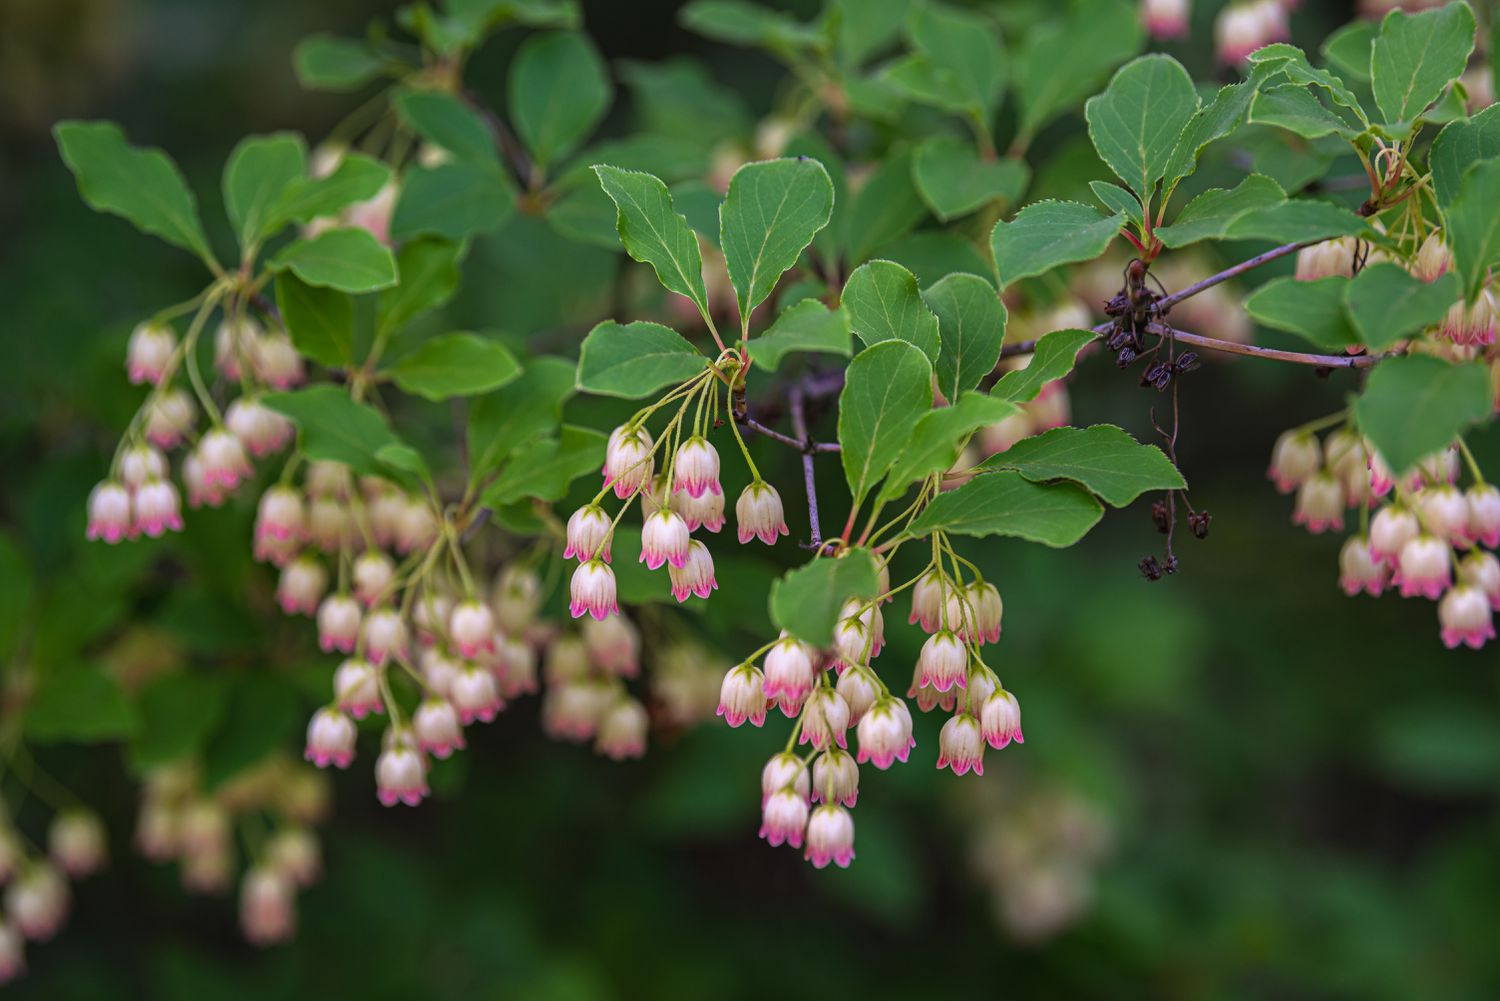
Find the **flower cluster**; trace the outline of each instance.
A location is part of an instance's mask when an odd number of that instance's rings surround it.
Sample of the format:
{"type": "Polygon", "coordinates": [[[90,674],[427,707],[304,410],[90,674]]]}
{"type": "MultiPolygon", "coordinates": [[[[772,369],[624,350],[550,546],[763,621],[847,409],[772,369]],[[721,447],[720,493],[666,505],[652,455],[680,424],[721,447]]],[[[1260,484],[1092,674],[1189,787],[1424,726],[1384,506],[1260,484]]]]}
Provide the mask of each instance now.
{"type": "Polygon", "coordinates": [[[25,942],[50,940],[66,921],[72,900],[69,882],[84,879],[105,867],[108,856],[106,832],[97,814],[79,805],[63,808],[53,815],[47,830],[45,856],[35,855],[10,818],[0,809],[0,885],[4,885],[3,916],[0,920],[0,985],[11,981],[25,972],[25,942]]]}

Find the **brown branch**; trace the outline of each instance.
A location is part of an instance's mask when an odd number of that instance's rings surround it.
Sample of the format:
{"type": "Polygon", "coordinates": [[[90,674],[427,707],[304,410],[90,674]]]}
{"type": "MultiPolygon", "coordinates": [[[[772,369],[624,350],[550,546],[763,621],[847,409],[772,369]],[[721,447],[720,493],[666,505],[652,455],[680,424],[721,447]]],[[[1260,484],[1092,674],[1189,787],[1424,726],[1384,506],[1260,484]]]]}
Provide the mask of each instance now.
{"type": "Polygon", "coordinates": [[[1221,340],[1180,330],[1158,322],[1153,322],[1147,328],[1149,332],[1162,336],[1170,336],[1180,343],[1203,349],[1229,354],[1325,368],[1359,369],[1372,367],[1381,361],[1400,353],[1325,355],[1290,351],[1221,340]]]}
{"type": "Polygon", "coordinates": [[[1255,256],[1167,296],[1157,302],[1157,308],[1163,311],[1180,302],[1196,294],[1271,261],[1295,252],[1320,241],[1314,240],[1285,244],[1255,256]]]}
{"type": "Polygon", "coordinates": [[[814,457],[805,414],[803,392],[800,387],[793,387],[789,393],[789,409],[794,432],[806,445],[802,458],[805,488],[809,513],[810,548],[821,550],[823,543],[821,531],[815,478],[814,457]]]}

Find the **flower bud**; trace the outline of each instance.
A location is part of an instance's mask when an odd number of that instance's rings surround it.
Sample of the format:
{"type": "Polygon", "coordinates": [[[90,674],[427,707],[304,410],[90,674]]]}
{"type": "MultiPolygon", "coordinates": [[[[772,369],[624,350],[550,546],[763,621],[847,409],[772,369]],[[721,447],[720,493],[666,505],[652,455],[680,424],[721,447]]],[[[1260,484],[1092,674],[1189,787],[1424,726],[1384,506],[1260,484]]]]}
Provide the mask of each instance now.
{"type": "Polygon", "coordinates": [[[1379,596],[1389,581],[1389,573],[1387,565],[1376,558],[1367,537],[1355,535],[1347,539],[1340,552],[1340,585],[1347,595],[1353,596],[1363,590],[1371,596],[1379,596]]]}
{"type": "Polygon", "coordinates": [[[373,611],[365,617],[362,630],[367,657],[375,666],[383,665],[393,657],[404,659],[408,654],[408,631],[405,622],[394,609],[382,608],[373,611]]]}
{"type": "Polygon", "coordinates": [[[623,698],[615,701],[603,715],[599,723],[595,747],[598,752],[615,761],[641,757],[645,751],[649,719],[645,708],[637,699],[623,698]]]}
{"type": "Polygon", "coordinates": [[[1496,336],[1497,304],[1489,289],[1482,289],[1472,306],[1461,299],[1450,307],[1438,329],[1439,336],[1461,346],[1483,346],[1493,344],[1496,336]]]}
{"type": "Polygon", "coordinates": [[[603,474],[606,487],[612,487],[617,497],[623,500],[633,495],[652,475],[654,462],[652,458],[653,440],[644,427],[632,427],[627,425],[616,428],[608,438],[603,474]]]}
{"type": "Polygon", "coordinates": [[[1406,544],[1420,533],[1420,525],[1414,513],[1403,505],[1392,504],[1378,510],[1371,521],[1369,534],[1371,555],[1376,559],[1393,567],[1397,564],[1400,554],[1406,544]]]}
{"type": "Polygon", "coordinates": [[[225,423],[229,431],[257,458],[278,452],[289,444],[295,435],[295,428],[288,418],[272,410],[253,397],[240,397],[231,403],[225,413],[225,423]]]}
{"type": "Polygon", "coordinates": [[[850,725],[855,726],[880,695],[880,687],[878,681],[868,668],[861,665],[853,665],[842,673],[835,687],[836,692],[843,697],[850,710],[850,725]]]}
{"type": "Polygon", "coordinates": [[[965,687],[966,683],[969,653],[966,647],[953,631],[941,630],[928,638],[924,643],[917,662],[918,686],[930,685],[940,692],[947,692],[955,686],[965,687]]]}
{"type": "Polygon", "coordinates": [[[1440,277],[1452,267],[1452,255],[1441,230],[1433,230],[1426,238],[1420,247],[1413,262],[1412,273],[1424,281],[1431,282],[1440,277]]]}
{"type": "Polygon", "coordinates": [[[305,532],[307,539],[325,553],[334,554],[345,548],[353,548],[358,540],[358,529],[352,513],[346,502],[330,496],[315,496],[307,508],[306,527],[305,532]]]}
{"type": "Polygon", "coordinates": [[[763,809],[771,797],[784,790],[788,790],[806,803],[809,797],[810,781],[808,768],[798,756],[789,752],[781,752],[771,757],[763,768],[761,779],[763,809]]]}
{"type": "Polygon", "coordinates": [[[595,737],[602,718],[616,697],[610,685],[587,680],[580,680],[549,688],[542,706],[543,728],[553,738],[581,742],[595,737]]]}
{"type": "Polygon", "coordinates": [[[1491,598],[1477,587],[1467,584],[1460,584],[1448,591],[1439,604],[1440,636],[1446,648],[1455,649],[1461,642],[1473,649],[1480,649],[1486,641],[1495,639],[1491,598]]]}
{"type": "Polygon", "coordinates": [[[812,788],[817,799],[826,804],[840,803],[847,807],[855,806],[858,794],[859,772],[854,757],[844,750],[832,748],[815,757],[812,766],[812,788]]]}
{"type": "Polygon", "coordinates": [[[1486,595],[1494,610],[1500,610],[1500,560],[1492,553],[1481,551],[1474,551],[1464,558],[1459,567],[1459,580],[1476,588],[1486,595]]]}
{"type": "Polygon", "coordinates": [[[132,531],[131,498],[125,487],[115,481],[104,481],[94,487],[89,497],[86,536],[90,541],[101,539],[112,545],[130,536],[132,531]]]}
{"type": "Polygon", "coordinates": [[[836,667],[841,673],[847,666],[868,663],[878,652],[868,616],[846,616],[837,621],[834,634],[834,649],[838,656],[836,667]]]}
{"type": "Polygon", "coordinates": [[[781,637],[764,657],[764,694],[766,698],[778,704],[786,717],[791,718],[799,713],[803,703],[812,690],[816,675],[816,651],[782,630],[781,637]]]}
{"type": "Polygon", "coordinates": [[[945,576],[936,568],[925,573],[913,587],[909,624],[920,623],[923,630],[931,632],[939,628],[944,611],[946,596],[949,586],[945,576]]]}
{"type": "Polygon", "coordinates": [[[49,830],[48,845],[50,858],[64,874],[72,879],[85,877],[103,868],[107,858],[107,842],[105,830],[97,815],[85,809],[70,809],[56,815],[49,830]]]}
{"type": "Polygon", "coordinates": [[[455,605],[449,620],[449,634],[460,656],[471,660],[484,652],[494,650],[495,623],[493,614],[488,606],[471,599],[455,605]]]}
{"type": "Polygon", "coordinates": [[[150,404],[146,414],[146,438],[160,448],[171,449],[181,443],[195,424],[196,407],[189,395],[182,389],[169,389],[157,395],[150,404]]]}
{"type": "Polygon", "coordinates": [[[537,668],[535,651],[521,639],[509,638],[500,642],[495,663],[498,665],[497,676],[502,698],[513,699],[523,694],[534,694],[537,690],[537,668]]]}
{"type": "Polygon", "coordinates": [[[138,445],[125,450],[120,459],[120,482],[132,493],[151,481],[165,478],[169,472],[166,458],[160,451],[149,445],[138,445]]]}
{"type": "Polygon", "coordinates": [[[578,567],[572,574],[570,612],[575,619],[587,613],[597,620],[619,612],[616,593],[616,582],[613,572],[608,565],[597,559],[591,559],[578,567]]]}
{"type": "Polygon", "coordinates": [[[367,714],[384,712],[384,705],[379,686],[379,676],[376,667],[368,661],[360,658],[351,658],[343,661],[336,670],[333,685],[337,707],[357,719],[363,719],[367,714]]]}
{"type": "Polygon", "coordinates": [[[408,496],[403,499],[395,528],[395,544],[397,551],[405,555],[430,549],[438,540],[440,529],[437,517],[426,500],[418,496],[408,496]]]}
{"type": "Polygon", "coordinates": [[[604,620],[584,619],[581,625],[580,635],[589,659],[603,672],[607,674],[633,678],[639,674],[640,636],[634,625],[622,614],[609,617],[604,620]]]}
{"type": "Polygon", "coordinates": [[[1344,491],[1340,481],[1331,473],[1321,470],[1299,487],[1292,520],[1293,524],[1303,525],[1310,533],[1319,534],[1330,528],[1336,531],[1342,530],[1345,505],[1344,491]]]}
{"type": "Polygon", "coordinates": [[[1010,692],[1000,689],[990,696],[983,704],[980,711],[980,726],[982,735],[992,748],[1000,750],[1013,741],[1017,743],[1025,743],[1021,725],[1021,714],[1018,702],[1010,692]]]}
{"type": "Polygon", "coordinates": [[[253,471],[240,440],[227,431],[216,429],[208,432],[202,437],[194,454],[199,464],[204,485],[210,490],[220,490],[226,493],[233,492],[242,481],[250,477],[253,471]]]}
{"type": "Polygon", "coordinates": [[[419,750],[440,759],[446,759],[457,749],[463,749],[465,745],[459,715],[453,704],[441,698],[428,698],[423,700],[413,715],[412,726],[419,750]]]}
{"type": "Polygon", "coordinates": [[[680,603],[686,601],[689,596],[694,594],[706,600],[714,589],[718,589],[712,557],[705,545],[697,540],[691,540],[686,560],[680,569],[669,564],[668,568],[673,597],[680,603]]]}
{"type": "Polygon", "coordinates": [[[720,460],[716,450],[705,438],[696,435],[689,438],[679,446],[675,456],[673,490],[686,492],[690,497],[699,498],[706,492],[721,494],[722,490],[719,480],[720,460]]]}
{"type": "Polygon", "coordinates": [[[759,834],[773,847],[785,843],[794,848],[801,848],[808,819],[809,808],[806,796],[790,788],[782,788],[766,798],[763,804],[763,816],[759,834]]]}
{"type": "Polygon", "coordinates": [[[267,946],[290,940],[296,929],[295,888],[291,879],[271,866],[256,866],[247,871],[241,884],[240,917],[241,929],[246,939],[256,946],[267,946]]]}
{"type": "Polygon", "coordinates": [[[580,562],[586,562],[596,556],[606,563],[610,562],[610,540],[612,532],[611,520],[600,506],[591,503],[576,510],[568,520],[566,534],[567,544],[563,554],[565,558],[575,558],[580,562]]]}
{"type": "Polygon", "coordinates": [[[445,629],[455,604],[451,596],[433,587],[424,587],[412,607],[412,624],[419,642],[425,647],[433,647],[445,629]]]}
{"type": "Polygon", "coordinates": [[[1421,490],[1415,496],[1416,505],[1421,512],[1421,520],[1429,532],[1451,545],[1467,547],[1469,543],[1470,509],[1464,494],[1451,485],[1443,484],[1421,490]]]}
{"type": "Polygon", "coordinates": [[[492,722],[496,715],[504,706],[495,677],[492,673],[475,665],[466,665],[455,675],[450,684],[450,698],[462,722],[467,725],[477,719],[486,723],[492,722]]]}
{"type": "Polygon", "coordinates": [[[638,561],[646,563],[648,569],[657,570],[665,563],[678,570],[685,566],[691,541],[689,530],[685,521],[676,513],[664,509],[645,518],[642,528],[641,552],[638,561]]]}
{"type": "Polygon", "coordinates": [[[420,666],[427,688],[438,697],[447,698],[451,695],[451,684],[463,667],[461,663],[449,657],[440,649],[434,646],[424,650],[420,659],[420,666]]]}
{"type": "Polygon", "coordinates": [[[300,384],[305,380],[305,369],[302,357],[288,336],[281,333],[272,333],[255,342],[251,360],[257,377],[277,390],[285,390],[300,384]]]}
{"type": "Polygon", "coordinates": [[[1267,474],[1281,494],[1289,493],[1313,477],[1323,466],[1322,451],[1316,437],[1305,431],[1287,431],[1280,436],[1275,444],[1267,474]]]}
{"type": "Polygon", "coordinates": [[[716,494],[709,491],[696,498],[681,490],[671,493],[670,508],[682,518],[691,532],[701,527],[712,533],[720,532],[725,522],[724,515],[724,497],[722,493],[716,494]]]}
{"type": "Polygon", "coordinates": [[[1244,63],[1253,52],[1268,44],[1287,41],[1290,36],[1286,13],[1281,0],[1250,0],[1232,3],[1221,11],[1215,22],[1216,51],[1221,64],[1236,66],[1244,63]]]}
{"type": "Polygon", "coordinates": [[[1184,39],[1188,36],[1190,0],[1141,0],[1141,16],[1143,24],[1152,38],[1159,41],[1184,39]]]}
{"type": "Polygon", "coordinates": [[[32,865],[10,883],[5,894],[5,909],[9,923],[27,939],[44,941],[52,938],[66,920],[70,902],[70,896],[67,884],[55,868],[45,862],[32,865]]]}
{"type": "Polygon", "coordinates": [[[24,939],[20,932],[9,924],[0,923],[0,986],[11,982],[20,976],[25,972],[24,939]]]}
{"type": "Polygon", "coordinates": [[[715,714],[723,717],[731,727],[738,727],[748,719],[757,728],[763,724],[767,708],[767,699],[764,693],[762,672],[751,664],[740,664],[727,672],[721,685],[719,703],[715,714]]]}
{"type": "Polygon", "coordinates": [[[824,750],[836,743],[841,748],[847,747],[846,732],[849,726],[850,710],[844,698],[835,691],[825,687],[814,691],[805,703],[800,718],[802,724],[799,744],[811,744],[816,750],[824,750]]]}
{"type": "Polygon", "coordinates": [[[1395,580],[1403,597],[1422,596],[1436,601],[1451,585],[1450,548],[1440,540],[1423,532],[1405,544],[1401,550],[1395,580]]]}
{"type": "Polygon", "coordinates": [[[346,594],[334,594],[324,600],[317,613],[320,649],[326,653],[336,651],[348,654],[354,652],[361,625],[361,612],[358,604],[346,594]]]}
{"type": "Polygon", "coordinates": [[[511,565],[501,570],[494,585],[491,600],[500,628],[508,634],[520,634],[534,621],[541,604],[541,582],[534,571],[526,567],[511,565]]]}
{"type": "Polygon", "coordinates": [[[393,730],[376,763],[377,799],[386,807],[394,806],[398,802],[415,807],[429,792],[426,776],[427,763],[407,732],[393,730]]]}
{"type": "Polygon", "coordinates": [[[322,858],[318,840],[308,829],[297,827],[284,827],[276,832],[269,840],[266,849],[266,857],[270,866],[295,885],[308,886],[316,882],[322,872],[322,858]]]}
{"type": "Polygon", "coordinates": [[[820,870],[833,861],[841,868],[848,868],[855,855],[853,847],[854,829],[852,817],[846,809],[837,805],[825,804],[813,810],[807,824],[805,858],[820,870]]]}
{"type": "Polygon", "coordinates": [[[313,714],[308,726],[304,758],[321,769],[331,764],[340,769],[346,769],[354,758],[357,735],[357,728],[353,720],[334,707],[323,707],[313,714]]]}
{"type": "Polygon", "coordinates": [[[887,770],[894,760],[905,762],[915,741],[912,735],[912,719],[905,702],[892,696],[880,698],[865,714],[857,727],[859,749],[856,758],[858,763],[872,762],[878,769],[887,770]]]}
{"type": "Polygon", "coordinates": [[[152,480],[142,485],[136,492],[133,500],[134,516],[132,527],[134,533],[139,533],[157,539],[167,531],[181,531],[183,527],[180,500],[176,487],[168,480],[152,480]]]}
{"type": "Polygon", "coordinates": [[[973,610],[975,618],[975,643],[997,643],[1001,634],[1003,614],[1003,602],[997,588],[991,583],[976,579],[966,587],[965,592],[969,608],[973,610]]]}
{"type": "Polygon", "coordinates": [[[937,768],[951,767],[955,775],[965,775],[971,768],[976,775],[982,775],[985,744],[979,719],[967,713],[960,713],[953,716],[945,723],[940,732],[937,768]]]}
{"type": "Polygon", "coordinates": [[[315,497],[328,497],[341,500],[349,499],[351,492],[351,469],[342,463],[328,460],[316,460],[309,464],[304,480],[305,487],[309,495],[315,497]]]}
{"type": "Polygon", "coordinates": [[[1500,547],[1500,489],[1490,484],[1475,484],[1464,493],[1468,515],[1465,533],[1468,539],[1490,548],[1500,547]]]}
{"type": "Polygon", "coordinates": [[[773,545],[779,535],[789,535],[781,499],[774,487],[762,481],[757,480],[746,487],[736,502],[736,514],[739,542],[744,544],[755,538],[768,545],[773,545]]]}
{"type": "Polygon", "coordinates": [[[175,334],[169,325],[147,321],[135,326],[127,345],[126,367],[128,380],[133,384],[149,383],[155,385],[160,383],[166,374],[176,349],[177,343],[175,334]]]}
{"type": "Polygon", "coordinates": [[[395,564],[387,554],[378,550],[368,550],[353,563],[352,576],[355,596],[367,609],[391,597],[395,576],[395,564]]]}
{"type": "Polygon", "coordinates": [[[1297,281],[1314,281],[1329,277],[1352,277],[1356,250],[1356,240],[1346,237],[1320,241],[1297,252],[1294,276],[1297,281]]]}
{"type": "Polygon", "coordinates": [[[277,588],[277,601],[284,614],[315,615],[328,584],[328,575],[321,563],[311,556],[304,556],[285,564],[280,575],[277,588]]]}
{"type": "Polygon", "coordinates": [[[247,316],[239,319],[227,317],[218,325],[215,337],[215,366],[228,381],[235,382],[240,380],[244,367],[251,366],[256,343],[261,338],[261,328],[257,322],[247,316]]]}

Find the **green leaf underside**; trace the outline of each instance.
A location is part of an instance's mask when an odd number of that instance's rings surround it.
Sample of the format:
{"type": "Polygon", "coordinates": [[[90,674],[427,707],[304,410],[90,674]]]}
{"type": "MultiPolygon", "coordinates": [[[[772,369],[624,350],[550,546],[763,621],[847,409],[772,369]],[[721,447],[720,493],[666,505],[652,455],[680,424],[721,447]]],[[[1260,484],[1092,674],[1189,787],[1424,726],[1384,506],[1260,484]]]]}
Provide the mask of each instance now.
{"type": "Polygon", "coordinates": [[[541,357],[529,361],[518,378],[496,391],[484,395],[473,401],[469,414],[467,446],[474,478],[480,478],[494,470],[505,458],[527,446],[538,437],[555,429],[560,422],[563,405],[574,394],[576,375],[575,366],[565,358],[541,357]]]}
{"type": "Polygon", "coordinates": [[[959,457],[961,446],[968,436],[980,428],[996,423],[1018,412],[1020,408],[1011,402],[977,392],[964,393],[953,405],[932,410],[920,419],[887,478],[879,496],[882,503],[898,499],[914,484],[935,473],[943,472],[953,467],[959,457]]]}
{"type": "Polygon", "coordinates": [[[1312,281],[1299,281],[1293,278],[1276,279],[1261,287],[1246,300],[1245,309],[1252,318],[1263,325],[1299,335],[1321,348],[1336,349],[1360,343],[1344,307],[1345,291],[1351,280],[1340,276],[1332,276],[1312,281]]]}
{"type": "Polygon", "coordinates": [[[625,170],[600,163],[592,167],[603,190],[617,208],[616,226],[621,244],[633,260],[651,265],[664,288],[689,298],[704,316],[708,314],[708,302],[698,238],[682,215],[674,210],[672,197],[663,181],[648,173],[625,170]]]}
{"type": "Polygon", "coordinates": [[[842,308],[847,316],[850,329],[866,345],[892,340],[904,341],[918,348],[932,363],[938,359],[941,347],[939,322],[921,295],[915,276],[902,266],[889,261],[879,260],[864,263],[850,275],[842,294],[842,308]]]}
{"type": "Polygon", "coordinates": [[[991,392],[997,397],[1019,403],[1034,399],[1047,383],[1063,377],[1072,371],[1079,351],[1098,336],[1091,331],[1079,329],[1066,329],[1047,333],[1039,339],[1026,367],[1003,375],[991,392]]]}
{"type": "Polygon", "coordinates": [[[1110,425],[1097,425],[1086,428],[1062,427],[1023,439],[985,462],[982,469],[1013,469],[1034,482],[1064,479],[1078,483],[1113,507],[1124,507],[1145,492],[1186,488],[1186,483],[1178,470],[1157,446],[1141,444],[1120,428],[1110,425]]]}
{"type": "Polygon", "coordinates": [[[1364,392],[1355,403],[1354,413],[1361,431],[1370,439],[1392,470],[1402,472],[1412,469],[1421,459],[1445,447],[1468,426],[1491,416],[1492,398],[1487,367],[1476,362],[1451,364],[1429,356],[1414,355],[1386,360],[1372,370],[1364,392]]]}
{"type": "Polygon", "coordinates": [[[315,361],[329,368],[346,368],[353,366],[354,314],[352,300],[345,294],[334,289],[309,285],[293,275],[285,274],[276,280],[276,298],[283,321],[295,346],[315,361]]]}
{"type": "Polygon", "coordinates": [[[1383,350],[1429,326],[1437,324],[1461,295],[1461,284],[1455,271],[1447,271],[1432,282],[1424,281],[1392,262],[1377,262],[1364,267],[1345,288],[1344,303],[1354,328],[1363,343],[1374,351],[1383,350]]]}
{"type": "Polygon", "coordinates": [[[979,537],[1010,536],[1058,548],[1074,545],[1102,518],[1103,507],[1091,494],[1071,482],[1036,483],[1017,472],[1006,470],[978,476],[954,490],[939,495],[918,515],[905,534],[911,538],[922,538],[939,529],[951,534],[979,537]]]}
{"type": "Polygon", "coordinates": [[[352,293],[368,292],[395,285],[397,277],[395,261],[389,249],[363,229],[345,228],[329,230],[311,238],[298,240],[286,246],[271,259],[270,266],[275,270],[290,271],[307,284],[326,287],[352,293]]]}
{"type": "Polygon", "coordinates": [[[510,352],[500,343],[469,333],[455,333],[427,341],[394,365],[390,371],[392,378],[403,391],[439,401],[455,396],[475,395],[496,389],[515,379],[520,374],[520,366],[510,352]]]}
{"type": "Polygon", "coordinates": [[[1005,334],[1007,312],[992,285],[976,275],[950,274],[924,291],[922,297],[938,319],[942,347],[935,366],[938,388],[947,400],[956,400],[960,393],[975,388],[994,368],[998,361],[1005,334]]]}
{"type": "Polygon", "coordinates": [[[784,357],[791,352],[814,352],[848,356],[851,352],[851,337],[848,319],[843,309],[831,309],[816,299],[805,299],[785,309],[761,335],[749,342],[749,349],[756,366],[768,371],[775,371],[784,357]]]}
{"type": "Polygon", "coordinates": [[[516,454],[484,494],[485,504],[502,505],[526,498],[550,502],[561,500],[574,480],[591,473],[597,473],[603,463],[608,436],[588,428],[564,425],[558,438],[542,440],[516,454]]]}
{"type": "Polygon", "coordinates": [[[826,648],[831,644],[838,617],[844,603],[851,598],[870,599],[875,597],[879,584],[875,560],[866,549],[854,549],[841,557],[822,557],[791,571],[773,583],[770,593],[771,616],[775,624],[797,638],[818,648],[826,648]]]}
{"type": "Polygon", "coordinates": [[[1173,224],[1156,230],[1157,237],[1169,248],[1177,248],[1206,239],[1222,239],[1238,220],[1250,213],[1277,207],[1285,201],[1285,193],[1275,181],[1263,175],[1251,174],[1233,189],[1209,189],[1191,200],[1176,217],[1173,224]]]}
{"type": "Polygon", "coordinates": [[[1371,56],[1371,85],[1377,104],[1388,125],[1409,124],[1440,96],[1446,87],[1463,72],[1474,45],[1475,27],[1474,15],[1466,3],[1451,3],[1439,9],[1410,14],[1398,9],[1387,14],[1375,39],[1371,56]]]}
{"type": "Polygon", "coordinates": [[[590,393],[628,398],[641,398],[664,386],[680,383],[703,371],[707,363],[705,356],[681,335],[662,325],[644,320],[622,325],[614,321],[603,321],[592,329],[582,344],[577,372],[577,388],[590,393]]]}
{"type": "Polygon", "coordinates": [[[1500,159],[1478,163],[1465,173],[1459,192],[1448,211],[1448,239],[1456,267],[1462,279],[1465,298],[1472,301],[1483,285],[1490,267],[1500,260],[1500,204],[1500,159]]]}
{"type": "Polygon", "coordinates": [[[1085,107],[1089,134],[1101,158],[1145,204],[1151,200],[1156,183],[1166,174],[1179,135],[1199,108],[1199,99],[1188,72],[1174,59],[1159,53],[1137,58],[1117,71],[1104,92],[1089,99],[1085,107]]]}
{"type": "Polygon", "coordinates": [[[1027,205],[1011,222],[998,222],[992,233],[991,241],[1001,286],[1007,286],[1022,278],[1043,274],[1060,265],[1092,260],[1100,256],[1119,233],[1125,217],[1120,214],[1104,216],[1090,206],[1076,202],[1047,200],[1027,205]]]}
{"type": "Polygon", "coordinates": [[[816,234],[829,222],[833,204],[833,185],[825,168],[815,160],[801,158],[765,161],[744,166],[733,176],[720,211],[720,240],[731,282],[736,290],[741,317],[746,319],[755,306],[766,299],[783,273],[792,266],[816,234]]]}
{"type": "Polygon", "coordinates": [[[923,352],[905,341],[885,341],[866,348],[850,362],[840,399],[838,425],[841,459],[856,508],[896,461],[918,422],[932,408],[932,368],[923,352]]]}
{"type": "Polygon", "coordinates": [[[270,393],[262,398],[266,405],[290,418],[299,428],[299,448],[310,459],[343,462],[360,475],[381,475],[382,469],[375,455],[383,446],[401,444],[381,415],[370,406],[354,401],[343,387],[327,384],[321,384],[287,392],[270,393]]]}

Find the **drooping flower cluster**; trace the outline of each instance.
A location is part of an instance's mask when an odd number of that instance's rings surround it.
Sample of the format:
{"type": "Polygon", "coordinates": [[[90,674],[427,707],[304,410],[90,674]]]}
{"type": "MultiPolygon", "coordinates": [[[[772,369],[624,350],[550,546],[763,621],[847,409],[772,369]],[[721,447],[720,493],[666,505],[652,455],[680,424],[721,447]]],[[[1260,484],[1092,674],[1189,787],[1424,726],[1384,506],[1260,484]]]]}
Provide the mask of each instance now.
{"type": "Polygon", "coordinates": [[[108,858],[106,832],[97,814],[78,805],[55,812],[46,831],[45,856],[35,855],[5,810],[0,807],[0,886],[4,887],[3,912],[0,916],[0,986],[13,980],[25,972],[25,944],[28,940],[40,942],[52,939],[66,921],[71,904],[70,882],[84,879],[104,868],[108,858]]]}

